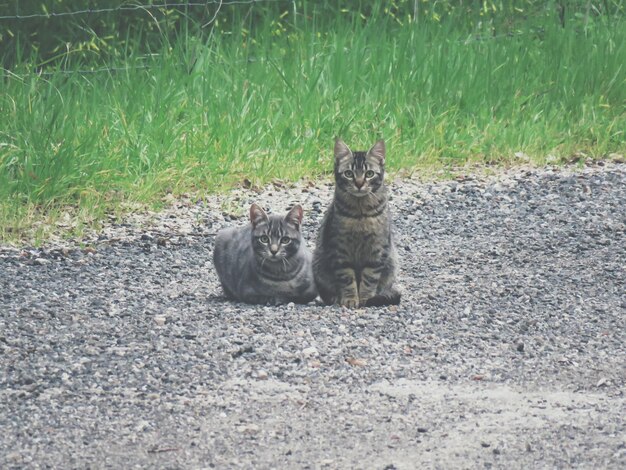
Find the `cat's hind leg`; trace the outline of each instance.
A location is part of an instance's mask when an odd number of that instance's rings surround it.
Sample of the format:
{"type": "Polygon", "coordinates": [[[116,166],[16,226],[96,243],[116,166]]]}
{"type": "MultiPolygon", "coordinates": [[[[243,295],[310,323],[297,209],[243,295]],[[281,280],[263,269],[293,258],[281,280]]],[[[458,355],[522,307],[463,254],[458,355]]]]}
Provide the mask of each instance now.
{"type": "Polygon", "coordinates": [[[320,297],[325,304],[330,305],[337,303],[338,298],[336,289],[335,289],[329,284],[324,280],[316,278],[316,286],[320,297]]]}
{"type": "Polygon", "coordinates": [[[357,281],[356,274],[353,268],[347,263],[339,261],[331,257],[323,256],[319,256],[314,259],[313,268],[315,281],[318,292],[325,304],[330,305],[338,303],[349,308],[356,308],[359,304],[357,281]]]}
{"type": "Polygon", "coordinates": [[[320,297],[325,304],[330,305],[337,303],[338,299],[338,294],[334,277],[329,273],[330,269],[326,265],[321,258],[314,261],[313,269],[315,286],[320,297]]]}
{"type": "Polygon", "coordinates": [[[399,291],[393,286],[396,280],[396,275],[397,265],[395,256],[391,256],[386,261],[383,268],[380,273],[379,282],[375,294],[368,298],[364,304],[366,306],[374,306],[397,305],[400,303],[401,295],[399,291]]]}
{"type": "Polygon", "coordinates": [[[261,295],[255,294],[250,294],[242,296],[240,300],[244,302],[249,304],[268,305],[279,305],[283,303],[288,303],[283,300],[272,296],[261,295]]]}
{"type": "Polygon", "coordinates": [[[313,279],[309,279],[308,285],[302,285],[297,288],[297,294],[293,295],[289,300],[298,304],[306,304],[312,301],[317,297],[318,293],[314,283],[313,279]]]}
{"type": "Polygon", "coordinates": [[[401,300],[401,296],[400,292],[393,287],[390,287],[385,290],[375,295],[367,300],[365,306],[369,307],[374,306],[399,305],[401,300]]]}
{"type": "Polygon", "coordinates": [[[221,284],[224,294],[225,297],[230,300],[235,299],[236,297],[230,289],[227,288],[225,284],[221,284]]]}

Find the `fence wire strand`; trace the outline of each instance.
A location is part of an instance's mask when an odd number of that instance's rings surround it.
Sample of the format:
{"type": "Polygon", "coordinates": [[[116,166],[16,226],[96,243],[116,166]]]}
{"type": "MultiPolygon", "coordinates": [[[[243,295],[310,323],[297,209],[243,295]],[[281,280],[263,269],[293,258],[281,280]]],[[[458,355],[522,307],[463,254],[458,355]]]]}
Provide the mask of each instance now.
{"type": "Polygon", "coordinates": [[[122,11],[128,11],[175,8],[190,7],[204,7],[217,4],[219,9],[224,5],[235,5],[261,3],[276,2],[290,2],[294,0],[206,0],[202,2],[171,3],[153,4],[132,4],[122,5],[115,7],[79,10],[68,12],[55,12],[26,14],[4,15],[0,16],[0,20],[9,20],[11,19],[20,20],[36,18],[50,18],[90,14],[95,14],[122,11]]]}
{"type": "MultiPolygon", "coordinates": [[[[39,18],[52,18],[81,15],[106,13],[124,11],[131,11],[180,8],[187,7],[203,7],[216,6],[215,11],[210,20],[202,26],[204,28],[215,21],[223,6],[232,5],[246,5],[262,3],[275,3],[282,2],[295,4],[295,0],[206,0],[201,2],[139,4],[125,4],[115,7],[87,9],[65,12],[57,12],[26,14],[19,14],[19,6],[17,14],[0,16],[0,20],[25,20],[39,18]]],[[[148,69],[154,66],[149,64],[141,64],[137,65],[101,67],[90,69],[58,69],[53,71],[35,70],[31,73],[19,74],[5,68],[0,68],[2,74],[10,77],[24,79],[30,76],[51,76],[57,74],[64,74],[68,75],[77,74],[90,75],[88,74],[127,72],[133,70],[148,69]]],[[[477,43],[490,40],[509,39],[528,34],[535,34],[540,31],[529,31],[523,32],[519,31],[497,35],[471,35],[467,37],[458,39],[458,42],[468,45],[472,43],[477,43]]],[[[247,62],[263,62],[264,58],[248,58],[247,62]]]]}

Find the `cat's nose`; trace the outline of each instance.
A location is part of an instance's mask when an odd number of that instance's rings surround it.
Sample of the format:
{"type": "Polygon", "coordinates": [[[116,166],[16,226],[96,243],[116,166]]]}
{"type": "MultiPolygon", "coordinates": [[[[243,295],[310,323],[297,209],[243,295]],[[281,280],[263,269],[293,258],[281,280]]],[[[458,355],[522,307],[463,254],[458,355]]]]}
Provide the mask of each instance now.
{"type": "Polygon", "coordinates": [[[275,256],[277,254],[278,250],[278,245],[274,244],[273,243],[270,247],[271,254],[275,256]]]}
{"type": "Polygon", "coordinates": [[[359,190],[360,189],[364,186],[365,180],[363,179],[357,179],[355,180],[355,184],[359,190]]]}

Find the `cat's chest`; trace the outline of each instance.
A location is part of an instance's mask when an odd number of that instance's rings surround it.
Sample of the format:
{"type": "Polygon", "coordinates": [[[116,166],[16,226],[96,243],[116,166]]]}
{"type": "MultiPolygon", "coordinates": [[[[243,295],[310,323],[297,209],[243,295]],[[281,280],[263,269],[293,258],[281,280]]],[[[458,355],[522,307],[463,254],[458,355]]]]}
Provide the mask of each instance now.
{"type": "Polygon", "coordinates": [[[347,218],[341,221],[340,234],[337,241],[342,248],[339,252],[341,253],[354,263],[359,264],[366,262],[382,250],[386,239],[388,230],[384,218],[380,217],[376,218],[350,219],[347,218]]]}
{"type": "Polygon", "coordinates": [[[340,221],[339,228],[345,237],[355,237],[355,241],[359,241],[367,237],[367,238],[378,235],[382,236],[386,228],[386,221],[384,217],[349,218],[345,217],[340,221]]]}

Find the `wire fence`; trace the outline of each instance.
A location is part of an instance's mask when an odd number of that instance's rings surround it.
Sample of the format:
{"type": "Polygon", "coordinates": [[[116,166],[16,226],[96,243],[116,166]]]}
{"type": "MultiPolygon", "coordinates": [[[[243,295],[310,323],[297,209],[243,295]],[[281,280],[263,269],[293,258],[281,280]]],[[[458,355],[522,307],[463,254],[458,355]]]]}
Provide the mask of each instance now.
{"type": "MultiPolygon", "coordinates": [[[[19,0],[15,5],[16,12],[12,15],[0,15],[0,21],[26,21],[36,19],[51,19],[84,15],[94,15],[119,12],[181,9],[182,8],[207,8],[215,9],[211,19],[201,26],[206,27],[215,21],[220,12],[222,7],[232,5],[252,5],[264,3],[278,4],[279,3],[292,4],[294,14],[298,14],[296,10],[296,0],[204,0],[204,1],[140,4],[122,4],[114,7],[94,8],[81,9],[73,11],[35,13],[31,12],[23,13],[19,11],[19,0]]],[[[52,71],[34,70],[29,73],[16,73],[3,67],[0,68],[5,76],[21,79],[25,79],[29,76],[51,76],[57,74],[81,74],[85,75],[103,73],[117,73],[150,68],[154,65],[146,63],[133,65],[117,66],[107,66],[84,69],[67,69],[59,68],[52,71]]],[[[458,39],[459,42],[467,45],[478,42],[505,39],[530,34],[538,34],[540,30],[531,30],[496,34],[482,35],[474,34],[458,39]]],[[[153,54],[142,58],[147,61],[160,58],[159,54],[153,54]]],[[[259,58],[248,58],[246,62],[268,61],[268,59],[261,57],[259,58]]],[[[180,63],[179,66],[187,66],[190,64],[180,63]]]]}
{"type": "Polygon", "coordinates": [[[271,3],[284,2],[291,3],[295,0],[206,0],[202,2],[169,3],[155,4],[134,4],[120,5],[116,7],[89,9],[85,9],[68,12],[53,12],[22,14],[19,13],[19,2],[16,2],[16,13],[13,15],[4,15],[0,16],[0,20],[20,20],[38,18],[50,18],[91,14],[107,13],[121,11],[129,11],[161,9],[168,9],[190,7],[206,7],[212,5],[222,6],[261,3],[271,3]]]}
{"type": "MultiPolygon", "coordinates": [[[[211,9],[215,10],[209,21],[202,24],[203,28],[213,23],[224,6],[251,5],[263,3],[293,3],[295,8],[295,0],[203,0],[205,1],[175,2],[170,2],[143,4],[122,4],[114,7],[88,8],[71,11],[48,11],[40,13],[28,12],[21,12],[19,2],[15,2],[15,14],[9,15],[0,15],[0,23],[8,21],[21,21],[64,18],[62,17],[75,17],[83,15],[94,15],[121,12],[145,11],[149,12],[155,10],[164,11],[176,9],[199,8],[211,9]]],[[[64,69],[60,68],[53,71],[37,70],[27,73],[16,73],[4,67],[0,68],[5,76],[21,79],[31,76],[51,76],[57,74],[83,74],[114,73],[151,68],[150,64],[142,64],[119,66],[107,66],[84,69],[64,69]]],[[[142,58],[154,60],[159,57],[158,53],[142,58]]]]}

